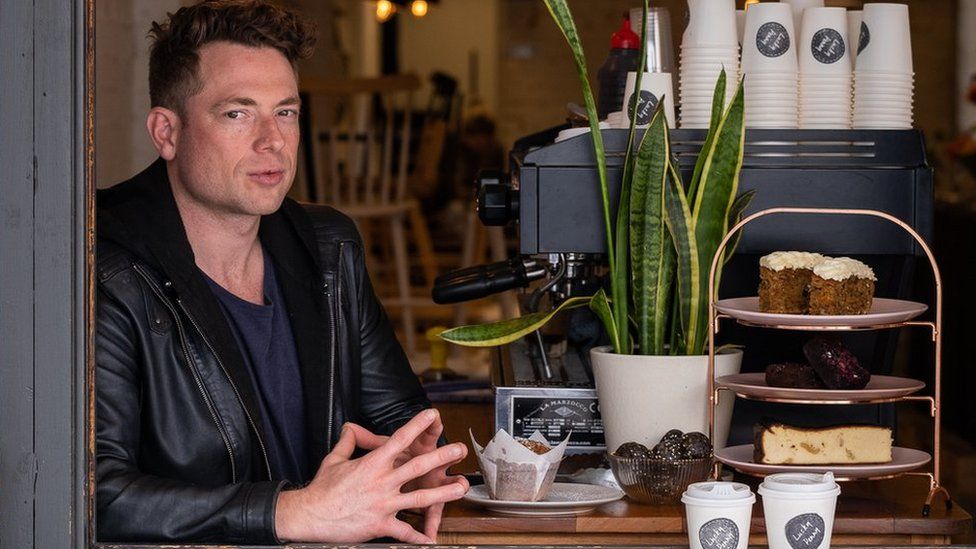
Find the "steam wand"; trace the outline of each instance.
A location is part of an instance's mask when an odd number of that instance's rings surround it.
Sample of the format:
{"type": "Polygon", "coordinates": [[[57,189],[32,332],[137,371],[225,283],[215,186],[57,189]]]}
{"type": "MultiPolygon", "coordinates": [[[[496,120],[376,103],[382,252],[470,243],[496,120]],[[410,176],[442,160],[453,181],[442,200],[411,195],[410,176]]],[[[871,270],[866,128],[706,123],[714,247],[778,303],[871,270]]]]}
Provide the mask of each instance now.
{"type": "MultiPolygon", "coordinates": [[[[530,313],[537,312],[539,304],[543,295],[565,277],[567,266],[567,262],[563,253],[558,254],[559,262],[555,275],[545,284],[533,292],[528,303],[528,308],[530,313]]],[[[543,364],[544,376],[547,380],[551,380],[554,376],[550,365],[545,347],[540,330],[535,330],[535,336],[536,342],[539,349],[541,359],[543,364]]]]}

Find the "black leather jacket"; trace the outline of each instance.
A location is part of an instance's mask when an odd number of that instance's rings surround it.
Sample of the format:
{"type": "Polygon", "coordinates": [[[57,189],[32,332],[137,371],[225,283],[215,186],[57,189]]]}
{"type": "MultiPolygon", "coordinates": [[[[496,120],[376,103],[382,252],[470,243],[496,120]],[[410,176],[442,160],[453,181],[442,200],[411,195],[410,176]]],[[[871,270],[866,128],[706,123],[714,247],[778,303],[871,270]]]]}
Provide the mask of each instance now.
{"type": "MultiPolygon", "coordinates": [[[[219,541],[233,543],[275,543],[274,503],[285,482],[271,480],[252,383],[230,328],[195,261],[170,189],[164,162],[159,159],[136,177],[98,194],[96,378],[97,468],[97,538],[102,541],[219,541]]],[[[301,206],[287,199],[277,213],[262,218],[259,236],[273,259],[298,348],[306,410],[309,479],[336,439],[343,422],[356,422],[387,435],[429,404],[371,287],[364,265],[361,240],[351,220],[329,207],[301,206]]]]}

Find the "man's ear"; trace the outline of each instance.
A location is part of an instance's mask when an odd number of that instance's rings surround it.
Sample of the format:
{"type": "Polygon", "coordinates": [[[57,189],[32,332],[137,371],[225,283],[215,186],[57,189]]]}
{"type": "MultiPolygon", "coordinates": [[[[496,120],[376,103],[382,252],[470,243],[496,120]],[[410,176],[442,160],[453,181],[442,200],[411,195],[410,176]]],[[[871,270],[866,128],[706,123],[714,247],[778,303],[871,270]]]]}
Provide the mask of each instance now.
{"type": "Polygon", "coordinates": [[[147,129],[154,146],[160,156],[167,161],[174,160],[176,153],[176,149],[180,135],[181,121],[178,115],[173,111],[164,107],[156,106],[149,111],[146,122],[147,129]]]}

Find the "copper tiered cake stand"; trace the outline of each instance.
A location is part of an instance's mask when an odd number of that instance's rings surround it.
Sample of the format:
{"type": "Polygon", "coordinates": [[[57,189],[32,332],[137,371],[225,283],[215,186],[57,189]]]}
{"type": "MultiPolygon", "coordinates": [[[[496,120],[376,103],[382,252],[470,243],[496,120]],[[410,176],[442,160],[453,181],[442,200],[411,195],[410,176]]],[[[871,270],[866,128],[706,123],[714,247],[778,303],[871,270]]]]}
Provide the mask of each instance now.
{"type": "MultiPolygon", "coordinates": [[[[914,457],[892,467],[862,466],[800,466],[792,465],[772,466],[747,463],[741,456],[744,447],[724,448],[716,452],[714,475],[717,479],[723,463],[742,473],[760,477],[774,472],[799,471],[833,471],[837,480],[879,480],[905,475],[927,476],[930,488],[922,510],[923,516],[928,516],[935,494],[942,492],[948,509],[952,507],[949,492],[940,484],[941,378],[942,293],[940,271],[930,248],[913,228],[896,217],[880,211],[865,209],[834,209],[781,207],[762,210],[743,219],[729,230],[716,251],[709,275],[709,328],[708,357],[709,405],[708,410],[710,438],[714,436],[715,407],[723,390],[743,398],[762,401],[798,404],[835,405],[870,404],[906,401],[928,401],[934,426],[934,455],[930,456],[922,451],[893,447],[893,455],[910,455],[914,457]],[[902,320],[871,323],[833,321],[828,317],[819,317],[808,323],[794,319],[787,323],[772,319],[763,321],[760,315],[745,315],[726,309],[723,313],[717,305],[716,272],[726,247],[743,227],[760,218],[779,214],[867,216],[881,218],[897,225],[912,236],[929,260],[935,281],[936,299],[933,321],[902,320]],[[833,332],[919,327],[931,329],[934,346],[934,385],[932,397],[910,394],[880,395],[875,391],[842,391],[839,397],[824,395],[825,391],[817,391],[812,398],[809,391],[799,390],[771,391],[762,383],[726,383],[714,377],[716,347],[715,340],[721,319],[735,319],[739,324],[770,329],[833,332]],[[932,464],[931,471],[922,471],[930,460],[932,464]]],[[[920,388],[923,384],[902,378],[890,378],[920,388]]]]}

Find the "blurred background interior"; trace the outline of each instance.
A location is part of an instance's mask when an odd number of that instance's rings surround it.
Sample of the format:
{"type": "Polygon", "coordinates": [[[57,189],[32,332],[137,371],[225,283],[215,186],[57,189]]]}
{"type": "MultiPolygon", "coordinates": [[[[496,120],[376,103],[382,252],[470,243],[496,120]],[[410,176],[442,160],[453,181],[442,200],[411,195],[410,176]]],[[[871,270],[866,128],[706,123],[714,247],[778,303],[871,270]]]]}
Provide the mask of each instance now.
{"type": "MultiPolygon", "coordinates": [[[[431,365],[431,328],[500,318],[516,310],[514,295],[490,298],[460,306],[436,306],[429,297],[433,277],[459,267],[504,259],[515,251],[514,235],[483,227],[474,216],[474,176],[479,169],[506,169],[507,153],[517,138],[566,122],[568,102],[581,102],[569,50],[540,0],[279,0],[317,21],[320,39],[315,55],[301,66],[301,89],[308,96],[301,169],[291,194],[296,199],[334,204],[357,219],[367,245],[371,275],[418,373],[431,365]],[[363,154],[373,154],[384,161],[365,165],[363,154]]],[[[969,0],[900,0],[910,5],[915,71],[915,123],[926,135],[929,163],[935,168],[936,220],[934,245],[946,292],[944,365],[947,484],[972,512],[976,491],[964,472],[976,467],[976,399],[966,398],[976,385],[966,336],[976,330],[976,317],[969,309],[976,304],[976,16],[976,2],[969,0]]],[[[97,182],[106,187],[138,172],[156,157],[143,126],[148,106],[146,32],[151,22],[189,2],[177,0],[100,0],[96,3],[97,41],[97,182]]],[[[608,51],[610,38],[626,11],[640,4],[635,0],[570,0],[588,58],[591,83],[608,51]]],[[[451,368],[474,379],[489,377],[488,353],[451,349],[447,361],[451,368]]],[[[685,25],[685,0],[653,0],[650,4],[669,8],[676,41],[685,25]]],[[[930,367],[907,362],[895,367],[926,380],[930,367]]],[[[901,418],[899,436],[918,436],[911,416],[901,418]]],[[[864,0],[826,0],[826,5],[860,9],[864,0]]]]}

